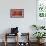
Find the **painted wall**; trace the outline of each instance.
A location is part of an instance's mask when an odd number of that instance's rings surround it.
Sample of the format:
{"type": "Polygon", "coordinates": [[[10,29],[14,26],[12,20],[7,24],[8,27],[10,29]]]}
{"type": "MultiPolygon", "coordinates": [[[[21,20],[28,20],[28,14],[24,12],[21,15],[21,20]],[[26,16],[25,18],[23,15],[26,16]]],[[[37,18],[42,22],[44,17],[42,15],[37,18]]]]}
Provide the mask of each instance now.
{"type": "Polygon", "coordinates": [[[19,27],[19,32],[29,32],[31,37],[32,33],[31,34],[32,30],[30,27],[32,24],[36,24],[36,0],[0,0],[0,34],[3,34],[5,32],[9,32],[9,29],[8,31],[6,30],[12,27],[17,27],[15,26],[19,27]],[[16,8],[14,9],[19,8],[24,9],[24,18],[10,18],[10,11],[11,7],[12,9],[16,8]]]}

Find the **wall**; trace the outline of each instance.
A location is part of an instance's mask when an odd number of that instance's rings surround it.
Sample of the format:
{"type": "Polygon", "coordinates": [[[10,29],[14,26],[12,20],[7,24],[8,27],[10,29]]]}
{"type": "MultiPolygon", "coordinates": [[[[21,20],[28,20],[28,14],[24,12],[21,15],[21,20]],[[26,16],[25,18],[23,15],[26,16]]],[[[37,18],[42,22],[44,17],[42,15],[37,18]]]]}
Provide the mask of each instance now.
{"type": "Polygon", "coordinates": [[[32,33],[32,31],[30,27],[32,24],[36,24],[36,0],[1,0],[0,3],[0,34],[2,34],[6,31],[8,30],[6,29],[13,27],[17,27],[15,26],[19,27],[19,32],[30,32],[30,35],[32,35],[31,31],[32,33]],[[16,8],[20,8],[24,9],[24,18],[10,18],[10,11],[11,7],[12,9],[16,8]]]}

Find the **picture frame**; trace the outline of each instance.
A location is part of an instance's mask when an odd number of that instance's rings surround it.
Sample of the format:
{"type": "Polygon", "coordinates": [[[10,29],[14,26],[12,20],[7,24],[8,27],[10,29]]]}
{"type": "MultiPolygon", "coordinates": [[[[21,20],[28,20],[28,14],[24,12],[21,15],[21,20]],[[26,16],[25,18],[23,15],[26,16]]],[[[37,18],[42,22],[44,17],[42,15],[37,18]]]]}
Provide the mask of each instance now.
{"type": "Polygon", "coordinates": [[[24,9],[10,9],[10,18],[24,18],[24,9]]]}

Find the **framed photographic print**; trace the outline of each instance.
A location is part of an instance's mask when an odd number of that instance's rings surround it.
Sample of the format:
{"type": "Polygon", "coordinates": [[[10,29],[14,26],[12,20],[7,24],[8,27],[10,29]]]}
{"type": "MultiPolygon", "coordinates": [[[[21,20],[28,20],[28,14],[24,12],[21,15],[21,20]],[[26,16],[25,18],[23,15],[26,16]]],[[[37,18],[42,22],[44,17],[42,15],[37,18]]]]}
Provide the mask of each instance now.
{"type": "Polygon", "coordinates": [[[40,18],[45,18],[46,16],[46,0],[38,0],[37,3],[37,14],[39,17],[40,18]]]}
{"type": "Polygon", "coordinates": [[[24,18],[24,9],[10,9],[10,17],[13,18],[24,18]]]}

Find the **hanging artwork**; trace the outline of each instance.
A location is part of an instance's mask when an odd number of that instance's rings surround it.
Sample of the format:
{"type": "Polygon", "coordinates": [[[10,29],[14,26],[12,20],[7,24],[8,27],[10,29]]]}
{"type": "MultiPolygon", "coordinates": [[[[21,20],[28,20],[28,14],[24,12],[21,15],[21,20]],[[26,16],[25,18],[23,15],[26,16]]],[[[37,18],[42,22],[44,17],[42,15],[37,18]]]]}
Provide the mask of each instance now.
{"type": "Polygon", "coordinates": [[[10,9],[10,17],[13,18],[24,18],[24,9],[10,9]]]}
{"type": "Polygon", "coordinates": [[[38,0],[37,5],[37,13],[39,17],[46,17],[46,0],[38,0]]]}

